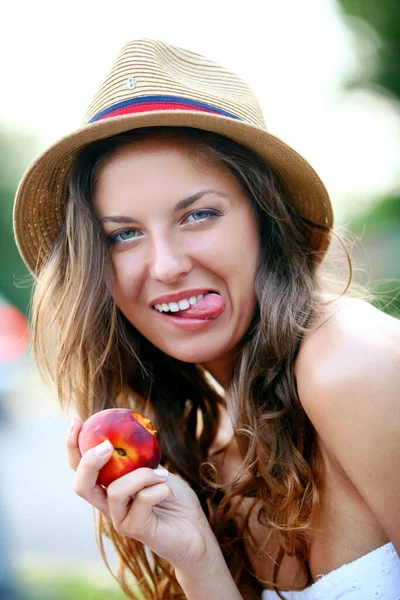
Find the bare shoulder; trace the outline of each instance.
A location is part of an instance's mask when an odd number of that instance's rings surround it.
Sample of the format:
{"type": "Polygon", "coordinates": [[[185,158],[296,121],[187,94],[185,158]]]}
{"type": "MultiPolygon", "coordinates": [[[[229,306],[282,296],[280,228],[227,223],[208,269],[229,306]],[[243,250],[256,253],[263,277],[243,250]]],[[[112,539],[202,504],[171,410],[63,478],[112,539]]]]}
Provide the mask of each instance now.
{"type": "Polygon", "coordinates": [[[303,406],[312,421],[314,415],[321,419],[327,415],[330,400],[335,403],[331,410],[344,410],[349,394],[353,397],[352,405],[357,407],[357,399],[364,395],[364,398],[370,397],[373,392],[380,390],[379,399],[374,396],[369,402],[378,402],[382,408],[395,402],[400,406],[398,395],[400,388],[400,320],[386,314],[364,301],[352,298],[341,298],[326,305],[302,340],[295,366],[295,372],[299,396],[303,406]],[[323,410],[320,397],[324,398],[323,410]]]}
{"type": "Polygon", "coordinates": [[[303,338],[296,362],[295,369],[298,386],[305,392],[309,386],[310,380],[318,379],[322,385],[324,381],[331,383],[331,379],[339,380],[359,372],[369,376],[389,374],[392,369],[399,368],[400,354],[400,320],[386,314],[365,301],[348,297],[343,297],[326,304],[321,313],[311,325],[311,329],[303,338]]]}
{"type": "Polygon", "coordinates": [[[365,302],[347,298],[343,298],[326,307],[302,341],[295,368],[299,397],[303,407],[330,456],[338,463],[379,520],[388,537],[400,552],[400,435],[400,321],[387,315],[365,302]]]}

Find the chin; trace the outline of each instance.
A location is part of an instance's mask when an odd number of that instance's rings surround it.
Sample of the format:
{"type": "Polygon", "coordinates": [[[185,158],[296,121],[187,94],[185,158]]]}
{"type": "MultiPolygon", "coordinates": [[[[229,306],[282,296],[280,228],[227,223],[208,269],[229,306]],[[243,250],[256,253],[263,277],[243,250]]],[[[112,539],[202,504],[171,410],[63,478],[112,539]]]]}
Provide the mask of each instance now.
{"type": "Polygon", "coordinates": [[[159,349],[174,358],[183,362],[199,364],[214,361],[219,359],[229,351],[229,348],[225,348],[223,347],[219,348],[214,344],[207,344],[205,348],[198,344],[191,342],[190,345],[180,344],[179,348],[166,346],[162,347],[159,346],[159,349]]]}

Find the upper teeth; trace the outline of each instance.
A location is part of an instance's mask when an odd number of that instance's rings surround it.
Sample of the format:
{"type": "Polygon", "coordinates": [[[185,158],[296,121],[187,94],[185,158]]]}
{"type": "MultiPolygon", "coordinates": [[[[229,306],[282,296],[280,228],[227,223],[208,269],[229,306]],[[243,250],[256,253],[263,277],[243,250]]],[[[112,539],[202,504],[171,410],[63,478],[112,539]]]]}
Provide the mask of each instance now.
{"type": "Polygon", "coordinates": [[[196,304],[200,300],[204,298],[204,294],[199,294],[199,295],[191,297],[187,299],[183,299],[178,302],[164,303],[160,304],[156,304],[155,307],[159,312],[176,312],[182,310],[188,309],[192,305],[196,304]]]}

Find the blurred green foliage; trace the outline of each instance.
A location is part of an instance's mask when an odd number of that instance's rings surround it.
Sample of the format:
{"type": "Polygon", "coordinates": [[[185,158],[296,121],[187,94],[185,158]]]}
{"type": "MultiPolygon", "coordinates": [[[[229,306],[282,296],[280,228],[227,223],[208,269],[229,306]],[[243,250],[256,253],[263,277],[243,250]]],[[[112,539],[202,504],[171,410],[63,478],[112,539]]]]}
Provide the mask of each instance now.
{"type": "MultiPolygon", "coordinates": [[[[390,314],[400,318],[400,194],[394,194],[386,198],[380,199],[364,213],[355,217],[350,225],[352,230],[358,235],[362,234],[362,243],[369,256],[370,274],[375,283],[373,288],[379,297],[376,304],[390,314]]],[[[381,87],[386,96],[392,97],[400,112],[400,0],[337,0],[345,15],[354,19],[348,20],[348,25],[356,30],[360,19],[367,23],[375,32],[379,42],[376,46],[376,68],[374,72],[366,74],[364,78],[357,81],[356,85],[367,88],[374,84],[381,87]]]]}
{"type": "Polygon", "coordinates": [[[400,98],[400,6],[399,0],[339,0],[339,4],[348,16],[357,17],[368,23],[375,30],[379,37],[380,41],[377,48],[378,69],[373,76],[373,83],[380,85],[396,97],[400,98]]]}
{"type": "MultiPolygon", "coordinates": [[[[23,573],[21,579],[23,600],[126,600],[126,596],[115,581],[115,586],[111,584],[105,585],[94,581],[92,577],[84,577],[81,572],[77,574],[59,573],[56,569],[52,571],[49,567],[46,571],[41,569],[37,572],[32,571],[23,573]]],[[[139,595],[136,586],[134,592],[139,595]]]]}
{"type": "Polygon", "coordinates": [[[0,162],[0,296],[4,297],[5,301],[12,304],[26,313],[30,298],[30,285],[31,279],[29,272],[20,256],[14,240],[12,218],[13,202],[18,181],[24,169],[36,152],[35,143],[32,137],[19,133],[13,132],[12,134],[4,128],[0,132],[0,154],[2,158],[0,162]]]}
{"type": "MultiPolygon", "coordinates": [[[[372,277],[371,292],[377,297],[372,303],[386,312],[399,318],[400,312],[400,195],[395,195],[382,200],[376,204],[366,213],[355,217],[351,223],[351,231],[362,239],[362,245],[368,256],[367,262],[369,271],[372,277]]],[[[361,264],[366,262],[364,252],[359,248],[355,256],[356,260],[361,264]]]]}

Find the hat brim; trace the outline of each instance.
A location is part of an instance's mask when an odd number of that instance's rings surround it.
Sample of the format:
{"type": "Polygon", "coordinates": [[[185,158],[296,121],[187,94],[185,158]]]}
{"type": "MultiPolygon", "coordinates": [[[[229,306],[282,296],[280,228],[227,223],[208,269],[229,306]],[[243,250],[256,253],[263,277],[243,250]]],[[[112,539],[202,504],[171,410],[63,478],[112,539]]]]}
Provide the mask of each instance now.
{"type": "MultiPolygon", "coordinates": [[[[222,116],[183,110],[174,110],[124,115],[86,125],[57,141],[39,155],[26,171],[17,190],[14,208],[14,232],[19,251],[31,272],[37,275],[44,260],[54,247],[63,222],[67,197],[67,184],[74,158],[81,149],[92,142],[134,129],[159,126],[190,127],[221,134],[251,149],[266,160],[278,176],[286,189],[290,200],[300,215],[312,223],[325,229],[331,229],[333,225],[333,211],[327,190],[316,172],[304,158],[279,138],[260,128],[243,122],[222,116]]],[[[315,228],[310,228],[310,243],[321,258],[329,246],[329,236],[315,228]]]]}

